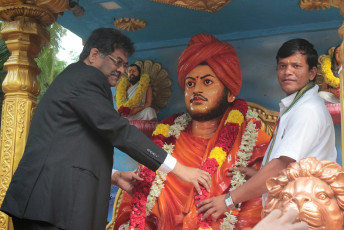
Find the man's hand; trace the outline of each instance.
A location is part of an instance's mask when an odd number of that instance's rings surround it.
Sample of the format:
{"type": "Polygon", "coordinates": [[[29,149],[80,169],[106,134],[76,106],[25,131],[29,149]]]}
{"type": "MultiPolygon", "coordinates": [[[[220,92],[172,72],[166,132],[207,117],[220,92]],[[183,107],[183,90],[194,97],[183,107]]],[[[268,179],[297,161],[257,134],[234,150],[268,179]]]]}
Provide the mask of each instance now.
{"type": "Polygon", "coordinates": [[[132,190],[135,182],[137,180],[144,180],[135,173],[131,171],[117,171],[112,175],[111,179],[111,183],[112,185],[116,185],[123,189],[125,191],[130,194],[132,194],[132,190]]]}
{"type": "Polygon", "coordinates": [[[308,230],[309,228],[306,222],[300,222],[294,223],[294,222],[298,214],[297,210],[292,209],[288,209],[286,213],[282,214],[281,210],[275,209],[267,216],[256,225],[252,230],[262,230],[271,229],[292,230],[308,230]]]}
{"type": "Polygon", "coordinates": [[[200,195],[202,193],[199,184],[203,185],[209,193],[210,191],[211,178],[209,173],[197,168],[188,167],[183,165],[178,162],[174,168],[171,172],[177,176],[180,179],[185,182],[192,183],[200,195]]]}
{"type": "Polygon", "coordinates": [[[225,202],[225,198],[226,194],[224,194],[201,201],[197,206],[198,210],[197,211],[198,213],[202,213],[205,212],[203,215],[202,219],[204,220],[205,219],[209,216],[214,213],[214,214],[212,217],[212,221],[216,222],[219,217],[227,211],[231,211],[230,210],[226,205],[225,202]]]}
{"type": "Polygon", "coordinates": [[[233,172],[235,171],[239,171],[243,173],[245,173],[246,177],[245,176],[246,180],[247,180],[253,176],[259,171],[254,168],[250,167],[230,167],[228,170],[227,175],[228,177],[232,177],[233,176],[233,172]]]}

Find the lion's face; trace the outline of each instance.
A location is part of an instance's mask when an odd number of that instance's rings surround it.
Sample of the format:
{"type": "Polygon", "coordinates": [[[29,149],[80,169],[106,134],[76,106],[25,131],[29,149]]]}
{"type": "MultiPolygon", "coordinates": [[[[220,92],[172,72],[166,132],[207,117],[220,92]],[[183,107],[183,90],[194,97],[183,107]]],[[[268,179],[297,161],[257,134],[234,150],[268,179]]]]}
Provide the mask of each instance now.
{"type": "Polygon", "coordinates": [[[343,216],[335,198],[335,194],[329,185],[316,177],[299,177],[294,181],[290,181],[281,191],[278,198],[277,207],[285,212],[288,208],[293,208],[299,210],[298,221],[302,220],[308,223],[310,227],[309,229],[322,229],[341,230],[343,223],[343,216]]]}

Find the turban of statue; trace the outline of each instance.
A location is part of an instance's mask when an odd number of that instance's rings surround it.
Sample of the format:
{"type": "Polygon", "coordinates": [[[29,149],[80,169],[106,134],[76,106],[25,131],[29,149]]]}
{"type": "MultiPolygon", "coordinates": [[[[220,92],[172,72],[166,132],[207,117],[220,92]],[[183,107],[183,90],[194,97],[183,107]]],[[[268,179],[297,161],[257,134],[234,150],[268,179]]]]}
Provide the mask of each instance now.
{"type": "Polygon", "coordinates": [[[191,38],[186,49],[182,53],[178,60],[178,81],[183,91],[185,86],[185,82],[186,75],[198,65],[205,62],[210,66],[216,75],[225,86],[227,88],[236,96],[239,94],[242,82],[242,78],[241,71],[238,58],[236,53],[233,47],[226,42],[222,42],[217,39],[213,36],[204,34],[197,34],[191,38]]]}

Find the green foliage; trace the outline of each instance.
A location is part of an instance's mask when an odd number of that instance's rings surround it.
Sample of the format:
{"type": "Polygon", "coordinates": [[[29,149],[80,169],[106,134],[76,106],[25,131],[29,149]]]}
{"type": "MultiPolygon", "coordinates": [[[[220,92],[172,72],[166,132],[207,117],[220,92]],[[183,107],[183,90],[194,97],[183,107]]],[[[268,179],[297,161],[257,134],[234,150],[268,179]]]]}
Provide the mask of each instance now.
{"type": "MultiPolygon", "coordinates": [[[[50,42],[47,46],[43,48],[39,57],[34,60],[37,62],[39,68],[41,69],[41,73],[37,77],[40,83],[41,88],[41,92],[38,97],[38,101],[40,99],[56,76],[67,66],[66,62],[57,59],[56,56],[60,48],[61,38],[66,35],[67,30],[61,26],[56,22],[47,29],[50,33],[50,42]]],[[[3,68],[4,64],[10,55],[10,53],[6,46],[4,41],[0,40],[0,78],[1,84],[7,72],[3,68]]],[[[0,27],[2,23],[0,20],[0,27]]]]}
{"type": "Polygon", "coordinates": [[[56,77],[67,65],[67,63],[63,61],[56,58],[57,53],[58,53],[60,48],[61,38],[66,35],[66,29],[61,26],[56,22],[47,29],[50,33],[50,41],[49,45],[43,48],[41,53],[39,57],[35,59],[38,65],[41,70],[41,72],[37,77],[40,83],[41,88],[41,92],[38,97],[38,101],[42,97],[52,82],[56,77]]]}

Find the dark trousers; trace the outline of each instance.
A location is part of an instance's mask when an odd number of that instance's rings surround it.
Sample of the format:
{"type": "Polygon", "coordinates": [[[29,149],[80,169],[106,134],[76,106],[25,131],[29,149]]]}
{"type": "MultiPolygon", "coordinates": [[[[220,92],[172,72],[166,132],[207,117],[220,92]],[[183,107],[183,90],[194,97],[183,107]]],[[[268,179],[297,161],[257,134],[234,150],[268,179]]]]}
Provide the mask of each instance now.
{"type": "Polygon", "coordinates": [[[14,227],[14,230],[61,230],[61,229],[56,227],[53,225],[52,224],[40,221],[29,220],[25,219],[20,219],[13,217],[12,218],[13,223],[14,227]]]}

